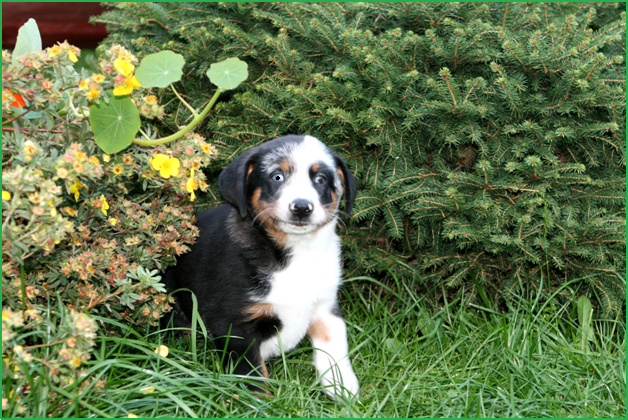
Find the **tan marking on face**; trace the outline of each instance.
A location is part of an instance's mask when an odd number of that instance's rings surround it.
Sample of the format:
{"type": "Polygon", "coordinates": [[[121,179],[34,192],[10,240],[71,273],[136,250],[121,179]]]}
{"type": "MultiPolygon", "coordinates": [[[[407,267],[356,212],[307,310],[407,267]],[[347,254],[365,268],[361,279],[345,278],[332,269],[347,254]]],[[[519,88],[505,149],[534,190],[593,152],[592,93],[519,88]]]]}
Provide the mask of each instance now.
{"type": "Polygon", "coordinates": [[[264,227],[266,232],[279,248],[286,248],[288,241],[288,235],[277,227],[276,222],[273,216],[277,213],[275,207],[276,204],[272,205],[260,199],[261,192],[261,188],[257,188],[253,194],[251,201],[256,216],[264,227]]]}
{"type": "Polygon", "coordinates": [[[337,195],[335,191],[331,191],[331,195],[332,203],[328,206],[325,209],[327,213],[328,219],[331,219],[335,213],[338,207],[338,204],[337,195]]]}
{"type": "Polygon", "coordinates": [[[247,172],[247,179],[254,169],[254,168],[253,164],[249,164],[249,166],[247,172]]]}
{"type": "Polygon", "coordinates": [[[282,170],[284,173],[288,173],[290,169],[290,165],[289,162],[284,160],[284,161],[281,162],[279,166],[282,170]]]}
{"type": "Polygon", "coordinates": [[[331,341],[330,333],[328,327],[323,321],[319,319],[314,321],[309,327],[307,332],[308,336],[314,339],[322,341],[327,342],[331,341]]]}
{"type": "Polygon", "coordinates": [[[266,303],[259,303],[251,306],[246,309],[246,315],[248,315],[248,320],[251,321],[258,320],[264,318],[271,318],[275,316],[275,312],[272,304],[266,303]]]}
{"type": "Polygon", "coordinates": [[[277,228],[275,222],[270,220],[268,220],[263,223],[266,229],[266,231],[272,240],[276,243],[278,247],[282,249],[286,247],[288,243],[288,238],[289,240],[288,234],[284,232],[277,228]]]}
{"type": "Polygon", "coordinates": [[[261,187],[258,187],[254,192],[252,196],[251,197],[251,204],[256,214],[260,208],[260,201],[261,191],[262,191],[261,187]]]}
{"type": "Polygon", "coordinates": [[[346,183],[344,174],[340,168],[337,168],[337,172],[344,186],[346,186],[346,183]]]}
{"type": "Polygon", "coordinates": [[[318,163],[314,163],[311,168],[314,173],[315,173],[320,169],[320,165],[318,163]]]}

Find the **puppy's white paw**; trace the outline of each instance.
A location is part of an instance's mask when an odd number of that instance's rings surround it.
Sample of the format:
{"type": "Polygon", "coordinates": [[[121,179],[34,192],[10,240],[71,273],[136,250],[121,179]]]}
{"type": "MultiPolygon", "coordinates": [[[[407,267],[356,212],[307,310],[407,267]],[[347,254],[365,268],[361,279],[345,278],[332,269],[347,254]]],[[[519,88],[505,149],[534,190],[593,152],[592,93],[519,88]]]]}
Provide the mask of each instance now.
{"type": "Polygon", "coordinates": [[[321,384],[327,396],[335,401],[340,396],[347,398],[353,398],[358,396],[359,390],[359,383],[357,378],[351,367],[342,369],[332,368],[332,370],[326,373],[321,380],[321,384]]]}

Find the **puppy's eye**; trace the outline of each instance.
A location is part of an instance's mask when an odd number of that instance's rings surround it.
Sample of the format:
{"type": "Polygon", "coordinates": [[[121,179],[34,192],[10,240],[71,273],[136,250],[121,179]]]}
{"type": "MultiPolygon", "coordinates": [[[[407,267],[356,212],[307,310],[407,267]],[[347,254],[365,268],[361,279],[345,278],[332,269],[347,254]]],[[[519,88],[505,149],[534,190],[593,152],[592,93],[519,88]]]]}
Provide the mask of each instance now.
{"type": "Polygon", "coordinates": [[[319,184],[321,185],[326,183],[327,180],[325,176],[321,175],[317,175],[314,179],[314,183],[319,184]]]}
{"type": "Polygon", "coordinates": [[[278,173],[274,174],[271,177],[273,181],[279,183],[284,181],[284,177],[282,174],[278,173]]]}

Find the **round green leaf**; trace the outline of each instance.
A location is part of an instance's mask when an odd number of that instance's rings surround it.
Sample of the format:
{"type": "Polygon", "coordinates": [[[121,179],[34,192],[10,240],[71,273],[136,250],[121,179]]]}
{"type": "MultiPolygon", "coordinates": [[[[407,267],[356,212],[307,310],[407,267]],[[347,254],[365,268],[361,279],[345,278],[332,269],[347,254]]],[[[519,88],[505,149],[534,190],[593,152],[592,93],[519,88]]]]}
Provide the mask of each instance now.
{"type": "Polygon", "coordinates": [[[30,18],[19,30],[12,56],[12,64],[17,66],[17,58],[42,50],[42,42],[39,30],[35,20],[30,18]]]}
{"type": "Polygon", "coordinates": [[[98,104],[93,104],[90,108],[90,113],[89,120],[94,136],[95,141],[102,150],[107,153],[116,153],[128,147],[133,141],[140,127],[140,120],[139,111],[128,96],[121,97],[111,97],[108,104],[102,101],[98,104]]]}
{"type": "Polygon", "coordinates": [[[212,83],[220,88],[227,90],[234,89],[248,77],[248,67],[247,63],[237,58],[230,58],[220,62],[212,64],[207,72],[207,75],[212,83]]]}
{"type": "Polygon", "coordinates": [[[137,80],[141,83],[143,88],[164,88],[175,82],[179,81],[183,73],[182,69],[185,62],[183,56],[167,50],[157,53],[148,55],[143,58],[135,73],[137,80]]]}

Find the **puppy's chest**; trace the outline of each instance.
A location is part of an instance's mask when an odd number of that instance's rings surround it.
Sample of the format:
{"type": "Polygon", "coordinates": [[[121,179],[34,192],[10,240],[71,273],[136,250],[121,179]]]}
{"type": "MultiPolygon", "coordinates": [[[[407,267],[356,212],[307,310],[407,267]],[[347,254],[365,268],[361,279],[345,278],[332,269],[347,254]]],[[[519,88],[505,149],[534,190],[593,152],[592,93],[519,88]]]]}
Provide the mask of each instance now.
{"type": "MultiPolygon", "coordinates": [[[[328,247],[294,253],[288,265],[282,270],[274,273],[270,278],[271,289],[269,293],[261,299],[260,303],[271,305],[273,315],[281,321],[281,347],[286,351],[295,348],[305,335],[319,306],[331,307],[336,300],[336,295],[341,278],[340,259],[340,252],[337,242],[331,242],[328,247]]],[[[262,343],[261,352],[263,359],[279,354],[278,336],[274,335],[262,343]]]]}
{"type": "Polygon", "coordinates": [[[318,301],[334,299],[340,282],[341,275],[339,247],[335,240],[326,246],[313,248],[296,246],[293,251],[289,262],[283,269],[275,272],[269,276],[270,290],[268,294],[262,298],[262,302],[272,304],[280,316],[283,308],[294,308],[303,310],[307,307],[313,307],[318,301]]]}

